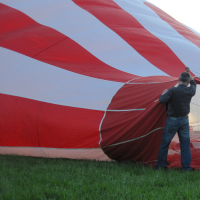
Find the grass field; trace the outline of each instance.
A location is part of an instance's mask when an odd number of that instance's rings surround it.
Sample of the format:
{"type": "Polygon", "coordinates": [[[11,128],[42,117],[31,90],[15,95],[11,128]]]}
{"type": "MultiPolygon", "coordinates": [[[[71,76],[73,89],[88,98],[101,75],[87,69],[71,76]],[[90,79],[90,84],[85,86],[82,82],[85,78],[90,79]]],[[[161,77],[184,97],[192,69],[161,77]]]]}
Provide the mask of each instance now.
{"type": "Polygon", "coordinates": [[[0,199],[7,200],[5,199],[36,200],[40,200],[73,199],[90,199],[94,200],[101,199],[150,199],[154,200],[175,199],[185,200],[192,199],[200,199],[200,171],[182,173],[180,170],[171,169],[167,171],[154,171],[152,168],[129,162],[103,162],[80,160],[54,159],[28,157],[10,156],[6,156],[0,155],[0,199]]]}

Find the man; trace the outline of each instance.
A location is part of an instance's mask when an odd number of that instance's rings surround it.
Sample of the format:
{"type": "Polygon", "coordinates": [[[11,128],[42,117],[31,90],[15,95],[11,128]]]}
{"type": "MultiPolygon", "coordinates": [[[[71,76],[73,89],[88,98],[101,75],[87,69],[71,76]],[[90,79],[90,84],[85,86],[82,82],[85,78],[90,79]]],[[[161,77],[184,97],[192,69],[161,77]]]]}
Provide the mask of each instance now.
{"type": "Polygon", "coordinates": [[[158,155],[158,160],[155,169],[166,168],[166,163],[169,145],[176,132],[178,133],[180,143],[181,151],[181,163],[183,171],[190,171],[193,169],[190,167],[191,159],[190,143],[189,128],[189,124],[188,115],[190,111],[190,103],[192,98],[196,92],[196,84],[193,78],[189,73],[189,67],[185,67],[186,71],[181,74],[179,78],[179,83],[178,87],[174,87],[164,91],[162,95],[160,96],[159,101],[161,104],[168,103],[167,118],[163,133],[162,140],[158,155]],[[190,82],[190,87],[187,86],[190,82]]]}

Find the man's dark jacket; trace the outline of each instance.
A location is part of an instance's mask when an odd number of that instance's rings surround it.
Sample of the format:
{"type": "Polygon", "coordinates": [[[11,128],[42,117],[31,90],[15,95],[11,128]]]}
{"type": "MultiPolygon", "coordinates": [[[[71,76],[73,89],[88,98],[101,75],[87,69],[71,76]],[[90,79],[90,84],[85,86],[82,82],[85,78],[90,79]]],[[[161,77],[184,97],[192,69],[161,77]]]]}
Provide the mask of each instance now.
{"type": "Polygon", "coordinates": [[[190,81],[190,85],[189,87],[185,86],[187,85],[179,84],[178,87],[173,87],[169,89],[166,93],[160,96],[159,101],[161,103],[168,103],[168,106],[167,115],[175,117],[183,117],[189,114],[190,110],[190,103],[193,96],[195,95],[196,91],[196,84],[194,80],[192,80],[190,81]]]}

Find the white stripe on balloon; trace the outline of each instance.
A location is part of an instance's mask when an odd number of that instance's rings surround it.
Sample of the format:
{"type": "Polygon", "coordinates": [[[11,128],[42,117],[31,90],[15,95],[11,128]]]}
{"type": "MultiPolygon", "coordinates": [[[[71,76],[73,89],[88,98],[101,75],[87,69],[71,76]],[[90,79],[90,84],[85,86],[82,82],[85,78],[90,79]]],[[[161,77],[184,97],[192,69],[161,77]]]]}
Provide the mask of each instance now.
{"type": "Polygon", "coordinates": [[[42,62],[10,50],[0,47],[0,93],[22,97],[36,100],[60,105],[97,110],[105,110],[110,102],[111,99],[118,90],[120,88],[125,84],[123,83],[115,82],[99,79],[94,78],[82,75],[59,68],[42,62]]]}

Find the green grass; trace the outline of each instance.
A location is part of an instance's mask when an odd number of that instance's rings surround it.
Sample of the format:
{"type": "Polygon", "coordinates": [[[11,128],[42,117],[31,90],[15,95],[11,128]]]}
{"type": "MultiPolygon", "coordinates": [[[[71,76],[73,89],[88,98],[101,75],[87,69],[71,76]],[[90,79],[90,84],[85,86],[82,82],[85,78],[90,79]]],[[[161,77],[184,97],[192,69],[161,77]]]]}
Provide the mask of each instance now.
{"type": "Polygon", "coordinates": [[[80,160],[53,159],[13,156],[8,156],[0,155],[0,199],[4,199],[37,200],[35,199],[42,200],[49,199],[53,200],[60,199],[90,199],[94,200],[101,199],[126,199],[151,199],[155,200],[174,199],[186,200],[191,199],[200,199],[200,171],[182,173],[180,170],[171,169],[167,171],[154,171],[152,168],[129,162],[103,162],[80,160]]]}

